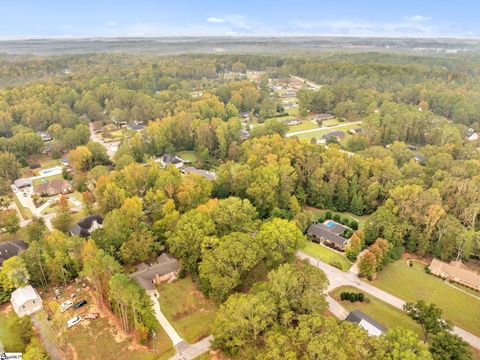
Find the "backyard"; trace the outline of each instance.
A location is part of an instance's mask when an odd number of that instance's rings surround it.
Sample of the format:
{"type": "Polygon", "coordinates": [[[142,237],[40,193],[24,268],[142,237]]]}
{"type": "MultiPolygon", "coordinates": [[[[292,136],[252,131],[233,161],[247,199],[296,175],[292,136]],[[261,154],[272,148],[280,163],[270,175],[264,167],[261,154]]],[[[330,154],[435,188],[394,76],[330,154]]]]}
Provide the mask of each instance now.
{"type": "Polygon", "coordinates": [[[345,123],[345,126],[329,128],[325,129],[320,129],[317,131],[301,134],[295,135],[300,139],[309,140],[313,138],[317,138],[317,141],[321,140],[322,136],[328,133],[335,131],[343,131],[345,134],[345,136],[348,136],[348,130],[360,127],[362,126],[359,124],[351,124],[345,123]]]}
{"type": "Polygon", "coordinates": [[[302,251],[309,255],[318,259],[323,262],[331,265],[336,264],[340,267],[342,271],[348,271],[352,264],[344,255],[329,248],[323,245],[308,241],[302,251]]]}
{"type": "Polygon", "coordinates": [[[376,280],[371,284],[385,290],[407,301],[414,302],[421,299],[431,303],[434,303],[443,310],[443,317],[451,321],[456,325],[480,337],[480,300],[449,285],[439,278],[429,274],[424,271],[424,264],[414,260],[412,267],[408,266],[406,260],[399,260],[386,266],[378,275],[376,280]]]}
{"type": "Polygon", "coordinates": [[[167,318],[180,335],[189,343],[194,343],[211,334],[217,308],[216,305],[204,297],[198,289],[190,276],[171,284],[165,283],[159,285],[158,290],[160,295],[159,300],[162,311],[167,318]]]}
{"type": "Polygon", "coordinates": [[[337,214],[341,216],[342,217],[348,217],[352,219],[357,220],[359,223],[359,229],[363,229],[367,220],[368,220],[369,216],[370,215],[363,215],[359,216],[348,212],[333,211],[326,209],[320,209],[313,207],[309,206],[305,206],[305,210],[310,212],[314,215],[314,220],[317,220],[319,216],[329,211],[333,214],[337,214]]]}
{"type": "Polygon", "coordinates": [[[420,336],[422,335],[420,326],[405,313],[402,311],[368,294],[365,294],[367,301],[363,302],[357,302],[353,303],[349,301],[340,301],[340,294],[343,292],[353,292],[357,293],[362,291],[354,287],[348,286],[342,286],[333,290],[330,295],[349,311],[355,310],[359,310],[386,327],[389,330],[398,327],[402,327],[410,329],[416,332],[420,336]]]}
{"type": "Polygon", "coordinates": [[[176,153],[177,156],[184,160],[191,161],[189,162],[193,163],[197,161],[197,156],[195,151],[180,151],[176,153]]]}
{"type": "Polygon", "coordinates": [[[300,131],[313,129],[318,128],[318,125],[308,120],[306,120],[301,122],[301,124],[290,126],[288,132],[295,132],[300,131]]]}

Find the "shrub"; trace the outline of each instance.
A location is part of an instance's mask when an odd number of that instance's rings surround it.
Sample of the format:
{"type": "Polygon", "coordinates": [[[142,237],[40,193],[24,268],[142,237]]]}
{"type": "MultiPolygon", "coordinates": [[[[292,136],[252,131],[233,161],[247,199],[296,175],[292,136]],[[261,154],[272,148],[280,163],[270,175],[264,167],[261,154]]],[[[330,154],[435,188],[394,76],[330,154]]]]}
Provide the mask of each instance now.
{"type": "Polygon", "coordinates": [[[332,218],[333,218],[334,221],[339,222],[340,222],[341,218],[339,214],[334,214],[332,218]]]}
{"type": "Polygon", "coordinates": [[[350,222],[349,227],[353,229],[354,230],[358,230],[358,225],[359,225],[357,221],[352,219],[350,222]]]}
{"type": "Polygon", "coordinates": [[[329,211],[328,211],[323,215],[325,215],[325,219],[332,219],[332,213],[329,211]]]}
{"type": "Polygon", "coordinates": [[[429,269],[428,265],[424,267],[424,269],[425,273],[430,274],[431,274],[431,270],[429,269]]]}
{"type": "Polygon", "coordinates": [[[413,267],[413,261],[411,260],[409,260],[409,266],[412,267],[413,267]]]}
{"type": "Polygon", "coordinates": [[[350,225],[350,221],[349,218],[345,217],[346,218],[340,218],[340,223],[346,226],[349,226],[350,225]]]}
{"type": "Polygon", "coordinates": [[[326,219],[325,215],[323,214],[319,216],[317,220],[317,223],[323,223],[326,219]]]}
{"type": "Polygon", "coordinates": [[[186,273],[185,268],[184,270],[183,268],[179,270],[178,275],[178,279],[184,279],[186,275],[186,273]]]}
{"type": "Polygon", "coordinates": [[[342,264],[338,262],[334,261],[330,262],[329,264],[332,266],[341,270],[343,270],[342,264]]]}
{"type": "Polygon", "coordinates": [[[365,301],[365,297],[364,293],[358,293],[358,300],[359,302],[363,302],[365,301]]]}
{"type": "Polygon", "coordinates": [[[386,261],[387,263],[395,261],[400,259],[401,255],[404,253],[405,249],[404,247],[400,245],[401,246],[396,246],[392,248],[389,249],[386,255],[386,261]]]}
{"type": "Polygon", "coordinates": [[[353,231],[351,229],[347,229],[343,234],[343,237],[347,239],[348,239],[353,235],[353,231]]]}

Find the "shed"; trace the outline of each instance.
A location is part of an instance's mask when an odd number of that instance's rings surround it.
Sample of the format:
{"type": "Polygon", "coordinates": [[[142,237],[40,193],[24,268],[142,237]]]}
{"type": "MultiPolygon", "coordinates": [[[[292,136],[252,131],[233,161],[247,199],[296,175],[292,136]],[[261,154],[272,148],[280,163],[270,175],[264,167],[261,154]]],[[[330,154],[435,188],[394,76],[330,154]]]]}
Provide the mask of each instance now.
{"type": "Polygon", "coordinates": [[[386,332],[387,328],[377,322],[362,312],[358,310],[352,310],[348,315],[345,320],[349,322],[355,323],[366,330],[370,336],[379,336],[386,332]]]}
{"type": "Polygon", "coordinates": [[[12,293],[10,300],[13,308],[17,315],[21,317],[26,315],[30,315],[42,309],[43,305],[42,300],[39,295],[36,291],[32,286],[29,285],[19,288],[12,293]]]}

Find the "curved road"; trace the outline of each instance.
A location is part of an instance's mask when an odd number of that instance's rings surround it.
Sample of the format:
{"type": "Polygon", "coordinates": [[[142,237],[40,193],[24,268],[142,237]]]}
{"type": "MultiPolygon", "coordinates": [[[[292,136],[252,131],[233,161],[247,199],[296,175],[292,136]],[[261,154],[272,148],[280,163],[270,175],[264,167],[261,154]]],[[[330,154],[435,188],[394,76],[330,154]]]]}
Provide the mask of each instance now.
{"type": "MultiPolygon", "coordinates": [[[[329,285],[326,291],[330,291],[340,286],[353,286],[403,311],[403,307],[405,301],[389,293],[361,280],[352,272],[344,272],[334,267],[324,263],[313,257],[301,252],[297,252],[297,257],[301,259],[305,259],[309,261],[311,265],[315,266],[323,271],[326,275],[329,281],[329,285]]],[[[453,332],[462,338],[473,347],[480,350],[480,338],[471,333],[454,325],[453,332]]],[[[327,298],[330,310],[337,316],[340,317],[341,313],[338,306],[342,306],[328,296],[327,298]]]]}
{"type": "Polygon", "coordinates": [[[287,133],[286,136],[287,137],[308,133],[318,132],[319,131],[335,129],[344,127],[357,124],[361,124],[363,122],[361,121],[355,121],[351,122],[347,122],[342,124],[326,127],[325,126],[312,129],[299,131],[295,132],[287,133]]]}

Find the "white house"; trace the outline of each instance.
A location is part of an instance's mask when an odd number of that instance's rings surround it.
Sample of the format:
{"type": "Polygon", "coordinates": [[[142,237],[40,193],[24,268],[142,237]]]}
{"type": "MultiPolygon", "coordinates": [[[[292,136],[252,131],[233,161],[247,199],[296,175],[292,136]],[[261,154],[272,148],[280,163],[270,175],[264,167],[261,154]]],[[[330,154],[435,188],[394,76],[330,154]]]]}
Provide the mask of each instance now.
{"type": "Polygon", "coordinates": [[[30,315],[42,309],[42,300],[36,291],[32,286],[29,285],[19,288],[12,293],[10,300],[13,308],[17,315],[21,317],[26,315],[30,315]]]}

